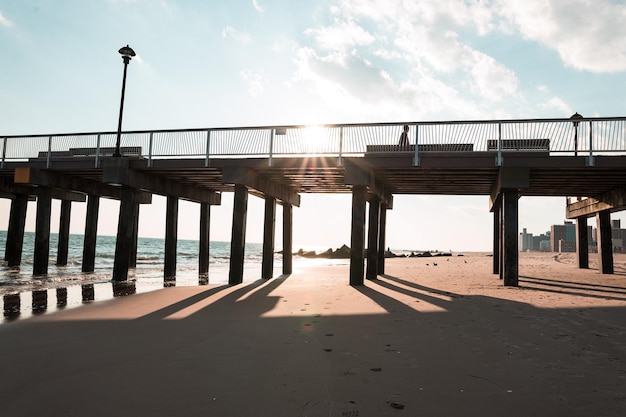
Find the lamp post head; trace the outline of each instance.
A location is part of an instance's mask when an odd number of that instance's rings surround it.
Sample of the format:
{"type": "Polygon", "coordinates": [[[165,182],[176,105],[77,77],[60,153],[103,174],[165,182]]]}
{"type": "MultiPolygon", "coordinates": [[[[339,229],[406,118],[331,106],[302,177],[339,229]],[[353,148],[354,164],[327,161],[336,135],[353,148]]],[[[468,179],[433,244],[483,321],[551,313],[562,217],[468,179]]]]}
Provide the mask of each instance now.
{"type": "Polygon", "coordinates": [[[128,64],[128,63],[131,59],[133,57],[136,55],[135,51],[127,45],[121,48],[120,48],[118,52],[122,55],[122,59],[124,60],[124,63],[128,64]]]}
{"type": "Polygon", "coordinates": [[[572,121],[573,125],[575,128],[578,127],[579,123],[581,122],[578,120],[583,118],[583,116],[576,112],[576,113],[571,116],[570,119],[572,121]]]}

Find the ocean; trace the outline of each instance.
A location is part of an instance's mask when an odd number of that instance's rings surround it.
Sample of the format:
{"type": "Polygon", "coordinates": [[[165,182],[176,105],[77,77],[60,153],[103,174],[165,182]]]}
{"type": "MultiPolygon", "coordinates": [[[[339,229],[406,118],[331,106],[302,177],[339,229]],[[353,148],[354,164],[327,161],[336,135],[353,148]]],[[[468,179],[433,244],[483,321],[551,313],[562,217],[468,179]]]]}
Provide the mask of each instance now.
{"type": "MultiPolygon", "coordinates": [[[[195,240],[177,240],[177,270],[175,282],[165,282],[163,276],[165,239],[139,237],[138,241],[137,266],[129,271],[129,285],[114,285],[111,279],[114,261],[116,236],[97,236],[95,269],[93,273],[81,272],[83,244],[83,236],[72,234],[69,239],[67,266],[56,266],[58,235],[52,232],[50,236],[50,257],[47,275],[33,277],[32,270],[35,233],[25,231],[21,266],[17,268],[8,268],[5,261],[0,262],[0,293],[3,299],[5,321],[65,308],[69,308],[92,302],[106,300],[118,296],[152,291],[171,285],[181,286],[214,285],[227,284],[230,258],[230,242],[211,241],[209,247],[210,258],[208,279],[198,277],[198,258],[199,242],[195,240]]],[[[262,243],[246,243],[244,265],[244,281],[253,281],[261,278],[262,243]]],[[[344,259],[306,258],[293,255],[293,270],[319,265],[348,264],[349,260],[344,259]]],[[[274,277],[282,275],[282,255],[276,254],[274,258],[274,277]]],[[[0,257],[4,259],[6,239],[6,231],[0,231],[0,257]]]]}

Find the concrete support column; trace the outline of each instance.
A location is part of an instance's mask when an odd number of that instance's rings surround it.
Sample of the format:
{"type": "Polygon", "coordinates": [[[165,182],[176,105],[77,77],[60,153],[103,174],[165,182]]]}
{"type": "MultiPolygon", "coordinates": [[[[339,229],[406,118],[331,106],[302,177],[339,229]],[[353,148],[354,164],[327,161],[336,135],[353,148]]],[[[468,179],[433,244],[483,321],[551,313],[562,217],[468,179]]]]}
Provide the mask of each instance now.
{"type": "Polygon", "coordinates": [[[500,199],[494,204],[493,213],[493,274],[499,274],[501,270],[501,265],[502,237],[502,209],[501,200],[500,199]]]}
{"type": "Polygon", "coordinates": [[[381,203],[379,215],[379,232],[378,249],[377,272],[379,275],[385,273],[385,262],[386,240],[386,222],[387,206],[381,203]]]}
{"type": "Polygon", "coordinates": [[[178,214],[178,198],[174,196],[167,196],[166,220],[165,241],[164,279],[167,281],[171,281],[175,280],[176,274],[177,242],[178,214]]]}
{"type": "Polygon", "coordinates": [[[379,233],[380,205],[380,201],[375,197],[370,200],[369,205],[368,241],[367,248],[367,259],[366,278],[369,280],[373,280],[377,279],[378,271],[378,247],[379,233]]]}
{"type": "Polygon", "coordinates": [[[589,267],[588,235],[587,231],[588,227],[586,217],[578,217],[576,220],[576,249],[578,257],[578,264],[579,268],[584,269],[590,268],[589,267]]]}
{"type": "Polygon", "coordinates": [[[366,203],[366,186],[360,185],[354,185],[352,191],[352,212],[351,235],[350,270],[350,285],[355,286],[364,285],[364,254],[366,203]]]}
{"type": "Polygon", "coordinates": [[[86,216],[84,237],[83,250],[82,272],[93,272],[95,268],[96,242],[97,238],[97,229],[100,197],[95,195],[89,195],[87,202],[86,216]]]}
{"type": "Polygon", "coordinates": [[[502,189],[503,222],[504,228],[503,233],[502,274],[505,286],[518,286],[518,263],[519,259],[518,246],[518,191],[515,189],[502,189]]]}
{"type": "Polygon", "coordinates": [[[610,211],[601,211],[596,214],[597,229],[598,237],[597,235],[598,252],[600,259],[600,272],[603,274],[614,274],[613,250],[611,230],[610,211]]]}
{"type": "Polygon", "coordinates": [[[70,232],[71,206],[71,201],[67,200],[62,200],[61,203],[60,219],[58,239],[57,256],[56,266],[66,266],[68,259],[69,238],[70,232]]]}
{"type": "Polygon", "coordinates": [[[129,262],[129,269],[135,269],[137,263],[138,241],[139,214],[140,205],[136,202],[134,210],[134,220],[132,233],[132,237],[130,249],[129,262]]]}
{"type": "Polygon", "coordinates": [[[133,243],[133,233],[135,218],[136,196],[136,192],[133,188],[123,185],[121,193],[120,210],[119,210],[117,235],[113,273],[112,277],[113,281],[126,281],[128,277],[129,261],[131,253],[131,247],[133,243]]]}
{"type": "Polygon", "coordinates": [[[284,203],[283,206],[283,269],[282,273],[286,275],[292,273],[293,247],[293,208],[291,204],[284,203]]]}
{"type": "Polygon", "coordinates": [[[265,196],[264,232],[263,239],[262,271],[262,279],[269,279],[273,277],[274,261],[275,235],[276,207],[276,198],[265,196]]]}
{"type": "Polygon", "coordinates": [[[230,269],[229,272],[229,285],[235,285],[243,282],[244,257],[245,253],[245,239],[247,215],[248,195],[248,191],[246,185],[236,184],[234,192],[233,215],[231,242],[230,269]]]}
{"type": "Polygon", "coordinates": [[[12,201],[11,205],[5,250],[5,259],[7,262],[8,267],[19,266],[21,263],[26,217],[28,201],[28,195],[22,194],[17,194],[12,201]]]}
{"type": "Polygon", "coordinates": [[[36,220],[35,243],[33,263],[33,275],[44,275],[48,273],[49,251],[50,223],[52,198],[51,197],[51,189],[47,187],[38,187],[37,192],[37,207],[36,220]]]}
{"type": "Polygon", "coordinates": [[[209,247],[210,241],[210,205],[207,203],[200,203],[200,220],[199,251],[199,276],[202,278],[208,278],[208,274],[210,257],[210,251],[209,247]]]}

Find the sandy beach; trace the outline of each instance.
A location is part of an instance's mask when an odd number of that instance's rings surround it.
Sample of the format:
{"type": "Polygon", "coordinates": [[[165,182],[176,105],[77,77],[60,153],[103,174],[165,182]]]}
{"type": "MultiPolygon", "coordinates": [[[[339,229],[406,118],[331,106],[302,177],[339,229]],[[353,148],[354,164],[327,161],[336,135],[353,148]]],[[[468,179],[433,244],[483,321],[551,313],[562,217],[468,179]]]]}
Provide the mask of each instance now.
{"type": "Polygon", "coordinates": [[[504,287],[492,270],[492,258],[481,252],[446,257],[386,259],[386,274],[357,288],[348,286],[349,266],[320,267],[265,281],[250,277],[238,286],[176,287],[94,303],[0,325],[0,402],[3,416],[356,416],[625,416],[626,412],[626,255],[615,255],[615,275],[600,275],[594,253],[590,255],[590,270],[577,269],[575,254],[520,253],[520,288],[504,287]]]}

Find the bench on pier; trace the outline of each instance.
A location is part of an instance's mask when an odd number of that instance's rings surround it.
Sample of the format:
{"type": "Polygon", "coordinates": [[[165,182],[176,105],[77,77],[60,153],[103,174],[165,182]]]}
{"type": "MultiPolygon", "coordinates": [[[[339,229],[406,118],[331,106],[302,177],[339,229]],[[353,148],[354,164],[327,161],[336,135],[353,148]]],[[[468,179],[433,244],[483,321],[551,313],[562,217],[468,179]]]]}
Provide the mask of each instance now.
{"type": "MultiPolygon", "coordinates": [[[[85,157],[95,157],[99,149],[98,155],[101,157],[112,156],[115,151],[115,147],[102,147],[100,148],[90,147],[84,148],[71,148],[67,151],[42,151],[38,153],[38,158],[48,158],[48,154],[52,158],[62,158],[85,157]]],[[[129,146],[127,147],[120,147],[120,153],[124,156],[142,157],[140,146],[129,146]]]]}
{"type": "MultiPolygon", "coordinates": [[[[469,143],[450,143],[446,144],[418,144],[418,152],[473,152],[473,144],[469,143]]],[[[367,153],[410,152],[415,152],[415,145],[367,145],[366,150],[367,153]]]]}
{"type": "MultiPolygon", "coordinates": [[[[550,139],[505,139],[500,141],[502,151],[508,151],[512,150],[521,151],[550,151],[550,139]]],[[[498,140],[490,139],[487,143],[487,147],[489,151],[498,151],[498,140]]]]}
{"type": "MultiPolygon", "coordinates": [[[[97,151],[99,156],[112,156],[115,151],[115,147],[104,147],[98,148],[91,147],[87,148],[70,148],[69,151],[72,156],[96,156],[97,151]]],[[[131,156],[140,157],[142,156],[141,151],[142,150],[141,146],[128,146],[124,147],[120,147],[120,153],[124,156],[131,156]]]]}

